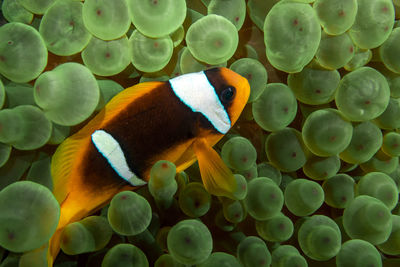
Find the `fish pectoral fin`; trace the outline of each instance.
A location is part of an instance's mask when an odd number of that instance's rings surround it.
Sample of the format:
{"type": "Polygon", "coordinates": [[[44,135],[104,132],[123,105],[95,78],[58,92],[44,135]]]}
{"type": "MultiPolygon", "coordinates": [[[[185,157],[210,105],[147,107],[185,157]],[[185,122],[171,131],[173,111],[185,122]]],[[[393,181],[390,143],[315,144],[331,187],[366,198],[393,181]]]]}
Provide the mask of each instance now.
{"type": "Polygon", "coordinates": [[[193,145],[194,151],[198,160],[200,171],[202,177],[203,183],[207,191],[212,194],[218,196],[223,196],[231,198],[234,198],[233,194],[236,190],[237,184],[232,172],[226,165],[218,154],[207,142],[204,138],[196,140],[193,145]]]}

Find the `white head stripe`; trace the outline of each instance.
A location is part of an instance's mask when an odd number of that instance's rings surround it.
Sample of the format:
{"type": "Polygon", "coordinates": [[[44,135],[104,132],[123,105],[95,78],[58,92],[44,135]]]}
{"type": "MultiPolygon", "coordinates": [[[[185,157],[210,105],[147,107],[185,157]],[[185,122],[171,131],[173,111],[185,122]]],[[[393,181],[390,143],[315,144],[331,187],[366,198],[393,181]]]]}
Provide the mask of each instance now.
{"type": "Polygon", "coordinates": [[[140,186],[146,184],[146,182],[138,178],[130,169],[127,163],[123,152],[118,142],[113,137],[113,136],[102,130],[97,130],[91,135],[93,143],[97,149],[107,160],[111,166],[118,174],[122,178],[134,186],[140,186]]]}
{"type": "Polygon", "coordinates": [[[195,112],[200,112],[209,120],[216,130],[224,134],[231,128],[231,122],[227,113],[224,107],[221,103],[213,87],[208,80],[204,72],[203,72],[192,73],[179,76],[170,80],[169,81],[174,92],[178,98],[195,112]]]}

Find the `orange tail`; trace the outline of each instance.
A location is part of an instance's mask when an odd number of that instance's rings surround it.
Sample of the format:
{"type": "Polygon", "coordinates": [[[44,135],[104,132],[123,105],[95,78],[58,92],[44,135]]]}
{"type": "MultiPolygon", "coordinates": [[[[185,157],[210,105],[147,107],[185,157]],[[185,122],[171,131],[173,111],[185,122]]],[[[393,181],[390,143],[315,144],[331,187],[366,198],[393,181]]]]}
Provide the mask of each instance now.
{"type": "Polygon", "coordinates": [[[131,190],[133,188],[130,186],[122,186],[118,188],[110,188],[109,190],[103,191],[99,194],[99,192],[95,192],[98,194],[93,194],[93,192],[88,192],[80,188],[80,190],[74,190],[68,193],[67,197],[61,204],[61,214],[59,222],[56,231],[52,237],[49,242],[48,254],[47,255],[48,266],[51,267],[60,249],[61,236],[64,229],[70,223],[78,221],[87,216],[93,213],[107,204],[112,198],[116,194],[121,191],[127,190],[131,190]]]}
{"type": "Polygon", "coordinates": [[[86,176],[81,173],[81,160],[84,156],[91,142],[91,133],[98,123],[95,119],[80,131],[76,134],[66,139],[57,149],[52,159],[51,168],[51,172],[53,180],[53,193],[55,197],[60,204],[61,210],[60,220],[55,233],[49,242],[49,245],[47,258],[49,267],[51,267],[60,249],[61,234],[64,228],[70,223],[78,221],[94,212],[107,204],[115,194],[121,191],[128,190],[132,190],[134,187],[122,183],[119,185],[114,184],[109,186],[103,186],[97,189],[96,184],[89,185],[85,182],[86,176]]]}

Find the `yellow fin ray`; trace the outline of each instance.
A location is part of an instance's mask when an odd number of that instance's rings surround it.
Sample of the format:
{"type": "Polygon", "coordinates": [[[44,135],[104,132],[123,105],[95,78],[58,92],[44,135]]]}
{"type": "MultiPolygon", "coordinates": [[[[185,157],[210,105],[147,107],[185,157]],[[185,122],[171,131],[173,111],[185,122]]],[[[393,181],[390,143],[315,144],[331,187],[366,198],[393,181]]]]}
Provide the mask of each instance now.
{"type": "Polygon", "coordinates": [[[236,190],[237,184],[232,172],[225,164],[218,154],[207,142],[204,138],[196,140],[193,145],[194,151],[198,160],[200,171],[204,185],[207,191],[214,195],[219,196],[225,196],[230,198],[234,198],[233,194],[236,190]]]}
{"type": "Polygon", "coordinates": [[[74,165],[82,148],[85,147],[84,143],[85,139],[77,139],[73,136],[66,139],[57,149],[55,153],[52,158],[51,168],[51,172],[53,181],[53,193],[60,204],[63,201],[68,193],[69,188],[68,183],[70,182],[70,178],[74,169],[74,165]]]}
{"type": "Polygon", "coordinates": [[[130,104],[140,97],[150,92],[154,89],[163,84],[163,82],[144,82],[125,89],[118,94],[110,100],[99,114],[80,131],[79,130],[78,134],[87,134],[87,129],[97,129],[118,115],[130,104]]]}

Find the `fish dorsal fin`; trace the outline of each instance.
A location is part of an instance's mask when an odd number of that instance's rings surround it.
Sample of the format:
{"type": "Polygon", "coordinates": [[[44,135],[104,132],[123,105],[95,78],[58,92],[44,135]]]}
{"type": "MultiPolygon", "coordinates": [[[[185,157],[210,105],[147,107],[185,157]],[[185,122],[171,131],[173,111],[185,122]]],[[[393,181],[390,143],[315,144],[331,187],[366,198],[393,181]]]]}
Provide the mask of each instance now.
{"type": "Polygon", "coordinates": [[[84,153],[91,141],[91,135],[96,130],[119,114],[128,105],[140,97],[150,92],[154,89],[163,84],[163,82],[146,82],[135,85],[124,90],[115,96],[90,122],[74,135],[66,139],[57,149],[52,159],[51,170],[53,180],[54,188],[53,192],[57,200],[61,203],[65,198],[69,190],[68,181],[70,180],[80,163],[80,156],[84,153]]]}
{"type": "Polygon", "coordinates": [[[154,82],[143,82],[127,88],[119,93],[106,104],[105,108],[107,111],[105,118],[106,120],[110,116],[115,116],[116,113],[118,113],[125,108],[125,106],[133,102],[138,98],[145,94],[149,93],[153,90],[162,85],[166,82],[152,81],[154,82]]]}
{"type": "Polygon", "coordinates": [[[153,81],[155,82],[145,82],[137,84],[131,87],[125,89],[111,99],[105,106],[85,127],[80,130],[77,134],[85,136],[89,134],[93,133],[94,130],[98,129],[105,124],[118,115],[122,111],[130,104],[135,101],[142,96],[165,84],[164,82],[153,81]]]}
{"type": "Polygon", "coordinates": [[[225,196],[230,198],[234,198],[233,194],[236,190],[237,184],[232,172],[225,164],[221,158],[218,154],[207,142],[205,138],[200,138],[194,141],[193,148],[195,153],[198,160],[200,171],[202,177],[203,183],[207,191],[214,195],[219,196],[225,196]]]}

